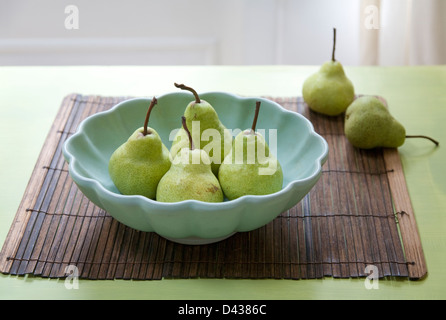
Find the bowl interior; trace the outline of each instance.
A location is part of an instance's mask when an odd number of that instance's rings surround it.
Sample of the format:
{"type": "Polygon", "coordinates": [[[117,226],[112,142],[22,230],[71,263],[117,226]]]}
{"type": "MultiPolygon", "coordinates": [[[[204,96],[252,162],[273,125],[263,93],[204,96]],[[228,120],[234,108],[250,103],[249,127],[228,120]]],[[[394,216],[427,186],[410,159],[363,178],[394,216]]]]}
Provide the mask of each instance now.
{"type": "MultiPolygon", "coordinates": [[[[283,170],[284,178],[283,187],[294,181],[306,179],[320,171],[321,157],[326,156],[327,148],[325,141],[313,131],[311,123],[301,115],[286,110],[277,104],[269,100],[256,98],[245,98],[223,93],[204,93],[199,96],[210,103],[217,112],[222,123],[236,135],[240,131],[251,127],[255,109],[255,102],[260,99],[262,103],[257,124],[257,130],[263,133],[272,151],[276,153],[283,170]]],[[[140,98],[125,101],[110,110],[94,115],[84,121],[79,129],[79,134],[73,136],[66,150],[76,157],[75,169],[79,174],[97,181],[105,188],[114,193],[119,193],[110,178],[108,171],[108,161],[114,150],[127,140],[130,135],[137,129],[143,126],[150,99],[140,98]]],[[[158,98],[158,103],[152,111],[149,126],[157,131],[166,147],[170,149],[174,135],[173,130],[180,128],[181,124],[181,118],[187,105],[193,98],[191,94],[184,92],[178,92],[164,95],[158,98]]]]}

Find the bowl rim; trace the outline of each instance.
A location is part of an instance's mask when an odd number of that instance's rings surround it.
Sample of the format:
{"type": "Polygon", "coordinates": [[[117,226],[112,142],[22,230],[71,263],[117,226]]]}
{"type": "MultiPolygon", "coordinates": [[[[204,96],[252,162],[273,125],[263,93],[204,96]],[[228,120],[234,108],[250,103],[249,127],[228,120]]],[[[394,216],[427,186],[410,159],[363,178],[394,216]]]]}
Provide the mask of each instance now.
{"type": "MultiPolygon", "coordinates": [[[[288,110],[276,102],[264,97],[244,96],[222,91],[209,91],[198,94],[202,97],[213,95],[222,95],[231,97],[240,100],[255,100],[266,101],[271,104],[280,112],[301,118],[309,130],[309,134],[315,136],[322,145],[322,152],[315,160],[317,167],[310,175],[298,180],[292,180],[280,190],[274,193],[266,195],[246,195],[233,200],[220,202],[205,202],[197,200],[185,200],[178,202],[161,202],[139,195],[125,195],[111,191],[104,187],[101,183],[94,179],[85,176],[81,174],[75,169],[75,165],[78,160],[69,150],[69,146],[76,137],[82,134],[83,130],[87,126],[98,117],[103,117],[115,112],[124,105],[136,101],[151,101],[150,97],[135,97],[123,100],[107,110],[98,112],[82,120],[75,133],[68,137],[64,143],[62,149],[64,157],[68,164],[69,173],[74,175],[75,180],[84,184],[92,184],[96,190],[98,190],[110,197],[115,197],[121,201],[130,202],[134,200],[149,204],[151,206],[157,206],[163,208],[183,208],[186,206],[190,206],[194,207],[199,206],[206,208],[213,208],[217,207],[228,208],[247,202],[263,200],[267,201],[273,199],[279,195],[288,193],[298,185],[305,184],[318,178],[321,173],[323,164],[327,161],[329,148],[326,140],[314,130],[314,127],[310,120],[304,116],[296,112],[288,110]]],[[[181,91],[179,92],[170,92],[156,96],[157,99],[172,95],[193,95],[190,93],[181,91]]]]}

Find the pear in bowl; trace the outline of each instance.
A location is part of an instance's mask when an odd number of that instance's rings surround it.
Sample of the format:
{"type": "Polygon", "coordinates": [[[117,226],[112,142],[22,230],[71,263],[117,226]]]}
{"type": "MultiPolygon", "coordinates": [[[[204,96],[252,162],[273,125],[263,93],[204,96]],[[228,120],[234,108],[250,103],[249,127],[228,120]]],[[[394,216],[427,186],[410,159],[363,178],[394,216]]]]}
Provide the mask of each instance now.
{"type": "Polygon", "coordinates": [[[223,194],[218,180],[212,171],[211,162],[207,153],[203,150],[195,148],[191,135],[186,123],[186,119],[183,115],[182,120],[183,127],[188,137],[189,145],[181,150],[176,154],[171,167],[161,179],[158,185],[156,195],[156,200],[162,202],[178,202],[188,200],[195,200],[207,202],[223,202],[223,194]]]}
{"type": "Polygon", "coordinates": [[[261,133],[256,132],[256,125],[260,109],[261,102],[257,100],[256,105],[255,114],[251,128],[243,131],[236,136],[231,151],[225,158],[219,169],[218,176],[221,185],[225,195],[230,201],[246,195],[265,195],[274,193],[281,190],[283,182],[283,173],[279,162],[269,149],[268,145],[261,133]]]}
{"type": "Polygon", "coordinates": [[[116,149],[112,155],[108,164],[110,177],[120,192],[126,195],[142,195],[155,200],[157,187],[160,180],[170,168],[171,164],[168,151],[155,129],[148,127],[148,123],[151,111],[158,101],[153,97],[148,110],[144,126],[138,129],[130,136],[128,140],[116,149]]]}

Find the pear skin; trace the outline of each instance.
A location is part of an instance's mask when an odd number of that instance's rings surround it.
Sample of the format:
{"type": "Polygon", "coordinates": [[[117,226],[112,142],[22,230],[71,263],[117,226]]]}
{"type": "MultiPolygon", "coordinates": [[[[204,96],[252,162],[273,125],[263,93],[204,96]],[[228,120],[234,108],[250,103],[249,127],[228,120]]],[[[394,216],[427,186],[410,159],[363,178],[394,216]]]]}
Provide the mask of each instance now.
{"type": "Polygon", "coordinates": [[[371,149],[379,147],[396,148],[404,144],[406,135],[406,131],[403,125],[396,120],[390,113],[388,109],[381,100],[373,96],[363,96],[356,99],[348,108],[345,115],[344,131],[347,138],[353,146],[363,149],[371,149]]]}
{"type": "Polygon", "coordinates": [[[341,63],[335,59],[336,33],[336,29],[333,29],[334,37],[333,44],[332,59],[324,63],[318,71],[307,78],[303,84],[302,93],[304,100],[310,109],[321,114],[332,116],[336,116],[342,114],[353,101],[355,96],[353,83],[347,77],[341,63]]]}
{"type": "MultiPolygon", "coordinates": [[[[230,150],[232,145],[232,137],[230,133],[221,122],[216,111],[207,101],[200,99],[197,93],[191,88],[182,85],[174,84],[179,88],[191,91],[195,97],[195,101],[190,102],[186,107],[184,114],[189,129],[192,133],[192,138],[196,147],[207,152],[211,160],[212,171],[217,176],[218,170],[224,158],[230,150]],[[203,139],[203,132],[210,134],[209,141],[203,139]],[[195,130],[194,126],[199,125],[199,130],[195,130]]],[[[178,152],[189,144],[189,139],[184,128],[180,128],[173,140],[170,151],[173,159],[178,152]]]]}
{"type": "Polygon", "coordinates": [[[125,195],[141,195],[151,199],[155,199],[157,186],[161,178],[169,169],[171,165],[169,157],[169,151],[162,142],[157,132],[151,128],[151,133],[147,135],[143,135],[144,128],[140,128],[131,135],[127,141],[115,150],[110,159],[109,164],[109,173],[112,180],[119,191],[125,195]]]}
{"type": "Polygon", "coordinates": [[[178,202],[186,200],[196,200],[206,202],[222,202],[224,198],[219,181],[212,171],[211,165],[211,161],[208,155],[204,150],[196,149],[190,131],[188,130],[186,118],[183,115],[182,120],[183,128],[188,137],[189,144],[178,152],[173,159],[171,168],[168,171],[161,179],[157,188],[157,201],[164,202],[178,202]]]}
{"type": "Polygon", "coordinates": [[[229,153],[220,167],[218,177],[224,193],[229,200],[233,200],[245,195],[265,195],[277,192],[282,189],[283,179],[283,172],[279,162],[270,152],[263,137],[259,134],[248,134],[244,131],[236,136],[231,152],[229,153]],[[238,159],[237,150],[243,150],[243,158],[238,159]],[[259,151],[266,154],[260,161],[257,156],[259,151]],[[247,150],[256,150],[253,158],[247,150]]]}
{"type": "Polygon", "coordinates": [[[255,115],[252,128],[239,133],[235,138],[231,150],[224,160],[219,169],[218,176],[224,194],[229,200],[233,200],[245,195],[265,195],[277,192],[282,189],[283,179],[283,172],[280,164],[276,157],[271,153],[263,136],[259,133],[255,132],[255,128],[261,102],[257,102],[255,115]]]}
{"type": "Polygon", "coordinates": [[[306,102],[310,109],[316,112],[330,116],[336,116],[342,114],[353,101],[355,97],[354,88],[352,83],[346,76],[343,68],[340,62],[336,61],[328,61],[322,65],[319,71],[307,78],[303,85],[302,91],[304,100],[306,102]]]}
{"type": "Polygon", "coordinates": [[[108,168],[111,179],[119,191],[125,195],[141,195],[151,199],[155,199],[157,186],[161,178],[169,169],[171,164],[169,151],[163,143],[158,133],[152,128],[148,127],[148,123],[151,111],[157,102],[155,96],[151,102],[145,120],[144,126],[138,129],[129,137],[127,141],[117,148],[110,157],[108,168]]]}
{"type": "Polygon", "coordinates": [[[178,202],[186,200],[196,200],[206,202],[223,202],[223,193],[218,180],[212,171],[209,157],[205,151],[197,149],[192,150],[185,148],[178,153],[174,159],[171,167],[167,173],[161,179],[157,188],[157,196],[156,200],[162,202],[178,202]]]}

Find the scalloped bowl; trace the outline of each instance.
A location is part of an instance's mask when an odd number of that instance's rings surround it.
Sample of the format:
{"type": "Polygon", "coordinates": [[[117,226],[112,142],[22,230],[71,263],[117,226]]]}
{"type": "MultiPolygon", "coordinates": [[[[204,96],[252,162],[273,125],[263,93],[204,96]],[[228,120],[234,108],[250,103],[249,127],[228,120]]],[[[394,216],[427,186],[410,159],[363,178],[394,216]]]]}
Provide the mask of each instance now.
{"type": "MultiPolygon", "coordinates": [[[[175,203],[162,203],[140,196],[121,195],[113,183],[108,172],[108,161],[115,149],[127,140],[136,129],[142,126],[151,99],[141,98],[127,100],[118,104],[109,110],[92,115],[83,121],[76,132],[64,143],[63,154],[69,165],[70,175],[79,188],[88,199],[125,225],[144,232],[154,232],[172,241],[185,244],[205,244],[220,241],[238,232],[250,231],[263,226],[302,200],[320,178],[321,166],[325,163],[328,153],[328,146],[325,140],[315,132],[309,120],[299,114],[286,110],[277,103],[263,98],[243,97],[221,92],[200,93],[201,98],[211,103],[217,112],[222,123],[229,129],[243,129],[250,128],[256,100],[261,100],[262,104],[257,124],[257,129],[264,129],[267,142],[269,143],[269,129],[277,129],[277,157],[282,167],[284,178],[282,190],[273,194],[261,196],[244,196],[235,200],[218,203],[208,203],[192,200],[175,203]]],[[[157,130],[166,147],[170,149],[171,143],[169,136],[172,130],[181,127],[181,118],[187,104],[194,99],[190,93],[181,91],[174,93],[170,93],[157,97],[158,103],[152,112],[149,125],[157,130]]]]}

